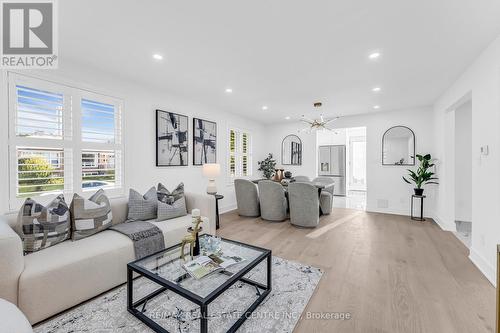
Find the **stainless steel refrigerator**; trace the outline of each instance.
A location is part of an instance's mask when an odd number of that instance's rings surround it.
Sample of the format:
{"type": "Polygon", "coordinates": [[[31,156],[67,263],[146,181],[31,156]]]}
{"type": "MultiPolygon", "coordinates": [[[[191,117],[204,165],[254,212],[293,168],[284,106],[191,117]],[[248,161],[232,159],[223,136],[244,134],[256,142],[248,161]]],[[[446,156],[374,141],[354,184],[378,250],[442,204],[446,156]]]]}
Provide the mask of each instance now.
{"type": "Polygon", "coordinates": [[[326,145],[324,146],[319,146],[319,160],[318,168],[319,166],[318,175],[321,176],[333,177],[335,181],[334,191],[334,195],[342,196],[346,195],[346,145],[326,145]]]}

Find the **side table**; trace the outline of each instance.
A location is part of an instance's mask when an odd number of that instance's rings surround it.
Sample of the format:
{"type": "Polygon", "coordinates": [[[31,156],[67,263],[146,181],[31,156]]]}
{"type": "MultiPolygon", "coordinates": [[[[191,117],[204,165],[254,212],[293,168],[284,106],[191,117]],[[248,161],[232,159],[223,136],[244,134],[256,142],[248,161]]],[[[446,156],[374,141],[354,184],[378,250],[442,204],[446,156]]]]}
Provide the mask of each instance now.
{"type": "Polygon", "coordinates": [[[411,202],[411,219],[417,221],[425,221],[424,216],[423,218],[424,204],[424,199],[427,197],[423,195],[422,196],[418,195],[412,195],[411,202]],[[420,217],[416,217],[413,215],[414,209],[414,199],[420,199],[420,217]]]}
{"type": "Polygon", "coordinates": [[[214,196],[216,200],[216,229],[219,229],[219,223],[220,219],[219,214],[219,206],[218,204],[219,200],[223,199],[224,197],[223,195],[219,194],[215,194],[214,196]]]}

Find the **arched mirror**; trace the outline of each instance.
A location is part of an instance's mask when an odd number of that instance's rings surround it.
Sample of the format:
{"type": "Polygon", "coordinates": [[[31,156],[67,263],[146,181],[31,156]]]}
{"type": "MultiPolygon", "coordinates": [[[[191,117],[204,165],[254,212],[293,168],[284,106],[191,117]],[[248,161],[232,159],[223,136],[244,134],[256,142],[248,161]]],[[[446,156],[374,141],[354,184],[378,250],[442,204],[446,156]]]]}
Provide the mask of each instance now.
{"type": "Polygon", "coordinates": [[[382,140],[382,165],[401,165],[406,166],[411,165],[415,165],[415,136],[413,131],[409,128],[405,126],[396,126],[387,130],[384,134],[382,140]]]}
{"type": "Polygon", "coordinates": [[[283,139],[282,144],[282,165],[302,165],[302,143],[299,137],[295,135],[288,135],[283,139]]]}

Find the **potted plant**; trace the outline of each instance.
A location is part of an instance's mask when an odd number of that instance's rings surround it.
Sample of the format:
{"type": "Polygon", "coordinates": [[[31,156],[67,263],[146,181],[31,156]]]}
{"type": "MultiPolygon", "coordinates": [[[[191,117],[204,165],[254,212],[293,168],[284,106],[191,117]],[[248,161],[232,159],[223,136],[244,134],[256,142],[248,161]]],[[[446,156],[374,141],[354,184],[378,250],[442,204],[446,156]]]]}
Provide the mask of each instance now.
{"type": "MultiPolygon", "coordinates": [[[[434,177],[435,173],[428,170],[435,165],[431,161],[431,154],[427,154],[423,156],[421,155],[416,155],[417,158],[420,164],[416,172],[408,169],[409,174],[409,178],[416,186],[414,189],[415,195],[422,196],[424,190],[421,186],[428,184],[439,184],[435,180],[439,179],[434,177]]],[[[406,183],[411,184],[409,180],[404,177],[402,177],[406,183]]]]}
{"type": "Polygon", "coordinates": [[[264,177],[268,179],[270,179],[273,175],[275,171],[276,162],[273,158],[273,157],[272,153],[269,153],[267,158],[262,161],[257,162],[259,166],[258,170],[263,172],[264,177]]]}

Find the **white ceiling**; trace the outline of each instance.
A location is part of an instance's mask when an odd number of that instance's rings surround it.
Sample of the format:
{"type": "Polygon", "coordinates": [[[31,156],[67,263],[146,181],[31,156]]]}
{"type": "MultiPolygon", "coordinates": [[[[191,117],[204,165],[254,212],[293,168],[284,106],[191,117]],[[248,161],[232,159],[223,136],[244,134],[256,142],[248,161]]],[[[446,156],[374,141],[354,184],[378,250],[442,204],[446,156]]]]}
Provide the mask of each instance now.
{"type": "Polygon", "coordinates": [[[374,112],[373,105],[381,105],[380,111],[431,105],[500,32],[500,0],[367,0],[363,1],[343,0],[249,0],[245,1],[223,0],[155,0],[141,1],[59,0],[60,34],[59,45],[61,67],[65,60],[82,64],[148,86],[152,86],[223,110],[241,114],[263,122],[284,121],[285,116],[299,118],[303,113],[311,117],[319,112],[313,110],[312,103],[319,100],[323,102],[322,112],[326,115],[347,115],[374,112]],[[383,55],[379,61],[368,61],[368,53],[380,49],[383,55]],[[152,60],[153,52],[164,55],[163,61],[152,60]],[[376,86],[382,87],[380,94],[370,91],[376,86]],[[227,87],[234,89],[232,94],[224,93],[227,87]],[[270,107],[265,112],[261,109],[264,104],[270,107]]]}

